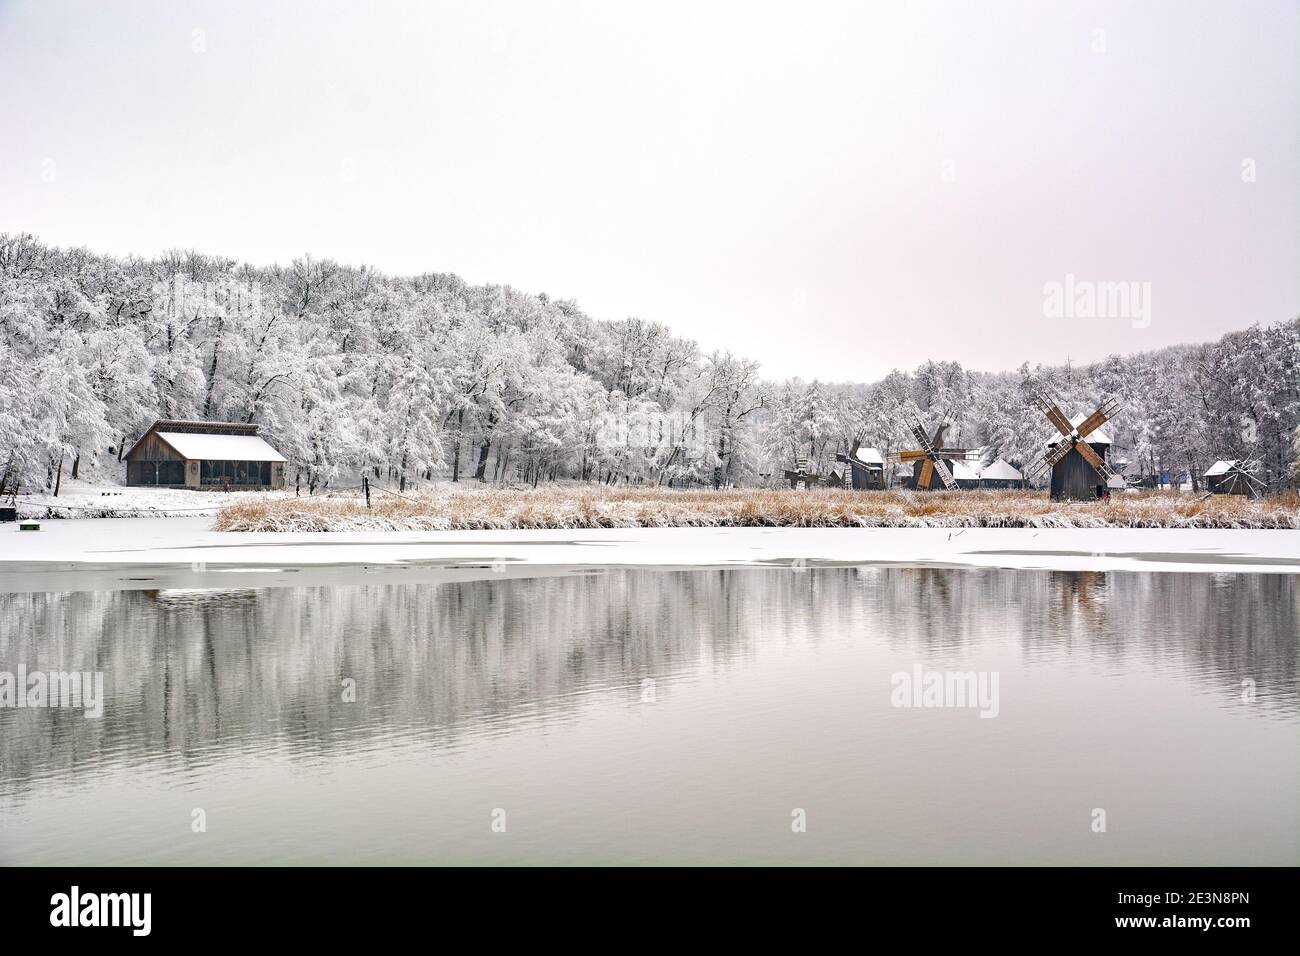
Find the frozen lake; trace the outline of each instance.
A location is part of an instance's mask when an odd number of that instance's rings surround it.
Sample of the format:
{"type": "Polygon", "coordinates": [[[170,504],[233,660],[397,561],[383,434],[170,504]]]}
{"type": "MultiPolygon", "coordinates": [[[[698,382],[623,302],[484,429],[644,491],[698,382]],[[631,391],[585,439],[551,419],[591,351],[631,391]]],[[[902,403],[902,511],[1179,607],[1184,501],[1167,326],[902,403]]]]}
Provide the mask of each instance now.
{"type": "Polygon", "coordinates": [[[161,567],[146,562],[0,570],[0,669],[102,671],[106,686],[101,719],[70,709],[0,708],[0,864],[618,862],[1300,864],[1300,715],[1296,672],[1300,590],[1294,573],[871,565],[702,568],[421,564],[274,570],[161,567]],[[968,672],[996,687],[996,708],[899,706],[897,677],[968,672]]]}

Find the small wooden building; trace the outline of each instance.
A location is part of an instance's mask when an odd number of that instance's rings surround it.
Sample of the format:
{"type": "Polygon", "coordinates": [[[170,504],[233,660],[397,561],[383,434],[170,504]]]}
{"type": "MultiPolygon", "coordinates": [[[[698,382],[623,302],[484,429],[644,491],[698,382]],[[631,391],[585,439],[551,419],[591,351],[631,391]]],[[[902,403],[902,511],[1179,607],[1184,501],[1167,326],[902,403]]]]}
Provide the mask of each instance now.
{"type": "Polygon", "coordinates": [[[1025,481],[1022,472],[1000,457],[981,469],[980,474],[979,487],[986,489],[1017,489],[1025,487],[1025,481]]]}
{"type": "MultiPolygon", "coordinates": [[[[1077,450],[1077,445],[1052,466],[1050,497],[1055,500],[1093,500],[1102,497],[1108,483],[1077,450]]],[[[1113,440],[1099,426],[1079,440],[1086,444],[1104,462],[1113,440]]],[[[1070,419],[1070,425],[1077,429],[1089,417],[1082,414],[1077,414],[1070,419]]],[[[1048,443],[1049,451],[1058,445],[1065,437],[1057,433],[1048,443]]]]}
{"type": "Polygon", "coordinates": [[[285,458],[258,435],[259,425],[242,423],[158,420],[140,437],[126,454],[127,485],[200,489],[278,489],[284,487],[285,458]]]}
{"type": "Polygon", "coordinates": [[[979,461],[954,460],[949,463],[951,474],[959,489],[970,490],[979,488],[981,484],[981,465],[979,461]]]}

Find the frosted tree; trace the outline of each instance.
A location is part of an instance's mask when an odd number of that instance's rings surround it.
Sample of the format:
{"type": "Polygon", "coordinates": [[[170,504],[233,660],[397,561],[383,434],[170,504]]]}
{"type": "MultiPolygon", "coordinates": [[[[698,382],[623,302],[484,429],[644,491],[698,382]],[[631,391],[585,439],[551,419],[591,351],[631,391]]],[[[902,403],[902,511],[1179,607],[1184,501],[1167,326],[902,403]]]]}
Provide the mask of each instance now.
{"type": "Polygon", "coordinates": [[[152,259],[121,259],[47,246],[29,235],[0,235],[0,465],[7,482],[58,490],[67,476],[121,481],[123,451],[157,418],[197,418],[255,423],[289,460],[288,474],[312,491],[355,482],[363,471],[405,487],[429,480],[655,482],[680,487],[772,483],[802,455],[823,471],[856,440],[885,452],[912,445],[908,422],[950,412],[960,426],[950,437],[1022,465],[1041,455],[1052,429],[1031,403],[1037,390],[1052,390],[1070,414],[1090,411],[1106,394],[1120,397],[1124,409],[1110,424],[1114,459],[1128,457],[1131,473],[1199,472],[1214,458],[1260,457],[1273,487],[1293,484],[1300,410],[1300,320],[1254,326],[1211,343],[1110,358],[1087,365],[1042,365],[999,373],[970,373],[953,361],[931,361],[866,384],[761,380],[757,364],[726,352],[707,355],[667,324],[632,318],[605,321],[587,316],[575,303],[498,285],[475,286],[445,272],[402,277],[304,256],[287,266],[255,267],[193,251],[173,251],[152,259]]]}

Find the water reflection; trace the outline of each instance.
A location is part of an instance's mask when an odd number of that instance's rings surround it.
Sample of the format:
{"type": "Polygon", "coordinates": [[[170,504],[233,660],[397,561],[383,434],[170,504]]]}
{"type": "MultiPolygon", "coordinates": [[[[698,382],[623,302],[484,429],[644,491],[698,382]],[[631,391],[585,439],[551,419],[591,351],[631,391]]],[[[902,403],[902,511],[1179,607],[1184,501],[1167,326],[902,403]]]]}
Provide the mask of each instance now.
{"type": "MultiPolygon", "coordinates": [[[[1027,796],[1022,760],[1036,753],[1035,776],[1060,759],[1057,778],[1151,761],[1141,742],[1110,736],[1110,754],[1087,756],[1092,733],[1107,720],[1146,721],[1148,738],[1176,740],[1193,721],[1201,753],[1169,771],[1164,785],[1178,793],[1227,760],[1265,726],[1276,826],[1294,824],[1294,729],[1300,722],[1296,669],[1300,592],[1292,575],[1073,572],[863,567],[859,568],[581,571],[549,577],[302,587],[0,593],[0,669],[103,671],[108,695],[102,720],[88,720],[74,710],[0,710],[0,833],[7,813],[27,812],[33,848],[43,826],[61,826],[41,798],[56,792],[92,812],[97,778],[121,785],[147,779],[155,794],[259,779],[251,766],[285,768],[292,774],[275,800],[307,800],[294,788],[350,760],[393,765],[392,778],[370,778],[364,829],[391,813],[391,860],[414,824],[393,791],[416,779],[451,794],[448,777],[424,778],[439,753],[487,763],[457,784],[466,802],[478,781],[527,772],[535,755],[504,764],[492,740],[572,740],[567,785],[597,801],[616,785],[599,770],[635,747],[655,755],[629,769],[668,813],[674,787],[702,787],[699,770],[681,780],[657,768],[698,758],[739,821],[757,788],[838,787],[845,805],[913,806],[893,827],[935,824],[926,814],[972,815],[971,807],[936,809],[927,763],[883,793],[878,768],[906,766],[920,755],[952,775],[1005,774],[1008,792],[988,793],[990,813],[1027,796]],[[1003,672],[1003,718],[963,724],[888,723],[887,677],[912,660],[937,668],[995,668],[1003,672]],[[629,729],[613,714],[635,712],[645,701],[648,680],[667,725],[629,729]],[[347,701],[343,681],[355,681],[356,703],[347,701]],[[1253,681],[1254,701],[1242,697],[1246,679],[1253,681]]],[[[244,861],[284,820],[277,803],[224,858],[244,861]]],[[[862,849],[852,839],[821,846],[819,859],[862,849]]],[[[121,797],[123,807],[140,809],[142,797],[121,797]]],[[[684,845],[704,847],[707,837],[693,833],[684,845]]],[[[1298,842],[1289,830],[1277,853],[1298,842]]],[[[1032,822],[1032,802],[1018,817],[1032,822]]]]}
{"type": "Polygon", "coordinates": [[[792,639],[879,641],[896,651],[910,649],[935,666],[958,666],[972,647],[1013,640],[1026,661],[1081,658],[1121,664],[1130,656],[1212,685],[1230,699],[1250,677],[1263,708],[1276,716],[1296,717],[1297,590],[1290,576],[850,568],[809,570],[610,571],[552,578],[345,587],[0,594],[0,669],[103,670],[109,699],[103,720],[91,721],[72,711],[0,711],[0,757],[7,771],[0,786],[21,791],[30,777],[75,769],[81,762],[143,757],[202,761],[221,749],[281,743],[304,755],[357,744],[356,732],[404,730],[453,739],[466,725],[505,721],[517,714],[562,716],[587,694],[611,688],[635,701],[646,678],[669,680],[682,669],[735,667],[761,643],[792,639]],[[359,707],[343,700],[342,680],[355,680],[359,707]]]}

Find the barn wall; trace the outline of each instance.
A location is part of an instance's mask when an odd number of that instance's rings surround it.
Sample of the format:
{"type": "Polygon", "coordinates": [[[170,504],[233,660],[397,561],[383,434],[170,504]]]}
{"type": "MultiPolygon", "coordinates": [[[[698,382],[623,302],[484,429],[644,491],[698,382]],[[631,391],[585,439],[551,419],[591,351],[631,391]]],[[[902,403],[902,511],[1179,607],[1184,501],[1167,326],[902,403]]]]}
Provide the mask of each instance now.
{"type": "MultiPolygon", "coordinates": [[[[1098,497],[1097,486],[1104,486],[1105,482],[1077,450],[1071,450],[1064,458],[1053,467],[1051,483],[1051,498],[1056,499],[1083,500],[1094,500],[1098,497]]],[[[1108,445],[1089,445],[1104,461],[1108,445]]]]}
{"type": "Polygon", "coordinates": [[[1212,492],[1222,494],[1235,494],[1247,496],[1249,482],[1243,479],[1238,480],[1234,474],[1228,474],[1213,476],[1206,479],[1207,489],[1212,492]]]}
{"type": "Polygon", "coordinates": [[[852,488],[856,490],[884,490],[883,470],[871,471],[859,465],[851,464],[852,488]]]}
{"type": "Polygon", "coordinates": [[[166,487],[177,488],[189,486],[186,461],[176,459],[166,459],[154,460],[139,458],[127,461],[127,484],[131,486],[166,487]],[[163,475],[159,481],[158,470],[167,468],[170,473],[163,475]]]}
{"type": "Polygon", "coordinates": [[[151,432],[132,452],[127,455],[127,461],[152,461],[183,460],[181,456],[155,434],[151,432]]]}

